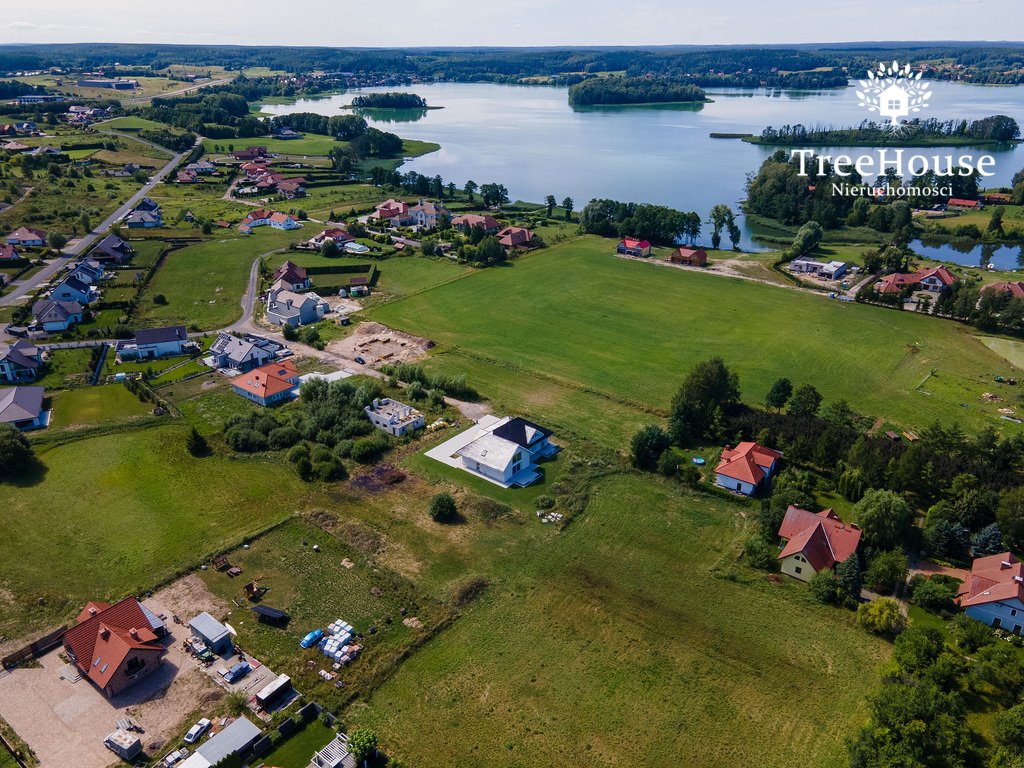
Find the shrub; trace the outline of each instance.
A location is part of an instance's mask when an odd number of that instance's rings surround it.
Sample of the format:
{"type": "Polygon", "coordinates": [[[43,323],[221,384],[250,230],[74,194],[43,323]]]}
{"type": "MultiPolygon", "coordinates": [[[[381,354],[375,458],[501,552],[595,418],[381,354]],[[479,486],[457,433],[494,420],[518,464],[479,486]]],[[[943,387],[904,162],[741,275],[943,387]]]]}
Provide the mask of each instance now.
{"type": "Polygon", "coordinates": [[[353,444],[350,453],[352,459],[360,463],[371,463],[377,459],[383,452],[387,450],[390,444],[385,437],[377,435],[358,439],[353,444]]]}
{"type": "Polygon", "coordinates": [[[443,523],[450,522],[456,519],[458,514],[457,507],[454,498],[448,492],[442,492],[432,497],[429,504],[429,514],[432,520],[443,523]]]}
{"type": "Polygon", "coordinates": [[[328,457],[324,460],[317,460],[312,462],[312,470],[319,479],[326,481],[335,481],[345,479],[348,475],[342,462],[332,454],[328,453],[328,457]]]}
{"type": "Polygon", "coordinates": [[[823,570],[814,574],[810,580],[809,587],[811,597],[817,602],[824,604],[829,604],[837,602],[837,583],[831,572],[827,570],[823,570]]]}
{"type": "Polygon", "coordinates": [[[162,294],[156,294],[153,298],[153,303],[156,305],[167,305],[167,301],[166,297],[162,294]]]}
{"type": "Polygon", "coordinates": [[[662,454],[669,445],[669,437],[659,426],[649,425],[638,431],[631,440],[631,459],[634,467],[646,471],[655,471],[658,467],[658,462],[662,454]]]}
{"type": "Polygon", "coordinates": [[[753,534],[746,541],[744,545],[744,553],[750,565],[756,568],[772,571],[776,570],[778,566],[776,549],[767,541],[758,534],[753,534]]]}
{"type": "Polygon", "coordinates": [[[557,501],[552,497],[548,495],[540,495],[535,501],[535,507],[541,510],[545,510],[553,508],[557,501]]]}
{"type": "Polygon", "coordinates": [[[659,473],[667,477],[673,477],[678,478],[681,465],[683,464],[683,460],[676,452],[669,450],[665,450],[658,460],[657,467],[659,473]]]}
{"type": "Polygon", "coordinates": [[[878,554],[872,561],[865,574],[865,581],[873,592],[890,594],[905,583],[908,572],[907,558],[902,551],[891,551],[878,554]]]}
{"type": "Polygon", "coordinates": [[[301,439],[301,436],[296,428],[289,426],[274,428],[268,435],[268,443],[272,449],[279,450],[293,446],[301,439]]]}
{"type": "Polygon", "coordinates": [[[295,462],[296,471],[300,478],[307,481],[313,477],[313,467],[308,456],[302,455],[295,462]]]}
{"type": "Polygon", "coordinates": [[[906,621],[900,609],[899,603],[891,598],[883,597],[870,602],[862,604],[858,607],[856,616],[858,624],[875,634],[892,637],[900,633],[906,627],[906,621]]]}
{"type": "Polygon", "coordinates": [[[240,425],[227,430],[225,434],[225,439],[227,443],[233,450],[241,452],[257,452],[267,449],[267,440],[262,434],[248,427],[240,425]]]}
{"type": "Polygon", "coordinates": [[[958,590],[959,580],[944,576],[938,575],[928,578],[917,574],[910,582],[912,603],[932,612],[937,612],[953,609],[953,600],[958,590]]]}
{"type": "Polygon", "coordinates": [[[297,444],[288,452],[288,460],[295,465],[299,460],[304,458],[308,460],[310,455],[308,446],[304,444],[297,444]]]}

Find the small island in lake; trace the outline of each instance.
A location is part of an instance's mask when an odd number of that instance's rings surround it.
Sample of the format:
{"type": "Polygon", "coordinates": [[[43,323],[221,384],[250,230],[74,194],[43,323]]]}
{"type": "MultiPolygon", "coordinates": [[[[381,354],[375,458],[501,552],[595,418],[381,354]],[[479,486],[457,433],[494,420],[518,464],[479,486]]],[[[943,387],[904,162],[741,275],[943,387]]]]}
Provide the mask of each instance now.
{"type": "Polygon", "coordinates": [[[570,106],[595,106],[612,105],[686,103],[704,103],[709,101],[704,90],[698,86],[671,78],[642,78],[614,76],[588,79],[569,87],[568,98],[570,106]]]}
{"type": "Polygon", "coordinates": [[[973,121],[959,120],[940,121],[936,119],[906,121],[897,132],[882,124],[872,121],[864,121],[858,127],[840,128],[817,126],[811,128],[800,124],[765,128],[759,136],[741,137],[748,143],[772,146],[880,146],[913,147],[990,146],[1020,141],[1020,128],[1016,120],[1006,115],[994,115],[973,121]]]}
{"type": "Polygon", "coordinates": [[[405,92],[386,92],[382,93],[375,93],[361,94],[354,97],[351,104],[344,106],[341,108],[370,109],[419,110],[438,109],[442,107],[430,107],[425,99],[417,94],[405,92]]]}

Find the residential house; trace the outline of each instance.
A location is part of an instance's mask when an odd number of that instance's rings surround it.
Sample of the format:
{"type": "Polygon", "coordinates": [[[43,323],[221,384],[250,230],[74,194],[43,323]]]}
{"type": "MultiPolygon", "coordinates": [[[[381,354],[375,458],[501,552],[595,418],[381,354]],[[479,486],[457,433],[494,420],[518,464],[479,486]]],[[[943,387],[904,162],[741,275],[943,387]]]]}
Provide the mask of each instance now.
{"type": "Polygon", "coordinates": [[[782,454],[777,451],[762,446],[755,442],[741,442],[734,448],[724,447],[721,459],[715,470],[717,485],[746,495],[752,495],[771,477],[782,454]]]}
{"type": "Polygon", "coordinates": [[[651,254],[651,245],[649,241],[630,237],[625,237],[619,243],[616,249],[617,253],[635,257],[649,257],[651,254]]]}
{"type": "Polygon", "coordinates": [[[243,372],[264,364],[273,357],[273,352],[251,338],[240,338],[227,333],[221,332],[210,347],[209,351],[214,367],[231,369],[243,372]]]}
{"type": "Polygon", "coordinates": [[[410,214],[410,208],[407,203],[393,199],[389,199],[381,203],[376,205],[374,212],[369,215],[370,219],[380,223],[388,224],[395,227],[402,226],[410,226],[416,222],[415,217],[410,214]]]}
{"type": "Polygon", "coordinates": [[[1013,199],[1012,193],[991,192],[981,194],[981,202],[988,204],[1011,204],[1013,199]]]}
{"type": "Polygon", "coordinates": [[[899,293],[906,289],[913,289],[918,288],[932,292],[941,292],[954,285],[959,280],[944,264],[940,266],[911,273],[893,273],[882,277],[874,284],[873,288],[876,292],[886,294],[899,293]]]}
{"type": "Polygon", "coordinates": [[[449,212],[443,203],[426,200],[422,199],[416,204],[408,208],[408,212],[418,227],[425,229],[434,229],[438,227],[444,217],[450,218],[449,212]]]}
{"type": "Polygon", "coordinates": [[[283,179],[277,182],[276,189],[277,193],[283,198],[289,200],[304,197],[306,192],[305,187],[305,178],[295,178],[293,179],[283,179]]]}
{"type": "Polygon", "coordinates": [[[339,248],[343,247],[346,244],[356,239],[344,229],[337,227],[333,227],[324,230],[312,238],[308,242],[308,246],[318,249],[329,243],[339,248]]]}
{"type": "Polygon", "coordinates": [[[233,156],[236,160],[245,161],[252,161],[258,158],[269,158],[267,147],[263,146],[253,146],[248,148],[234,151],[233,156]]]}
{"type": "Polygon", "coordinates": [[[116,235],[111,234],[107,236],[95,246],[89,255],[93,261],[104,263],[108,262],[121,265],[127,263],[134,256],[134,250],[128,243],[116,235]]]}
{"type": "Polygon", "coordinates": [[[269,219],[275,213],[267,209],[258,208],[251,211],[243,218],[238,227],[241,232],[248,234],[255,228],[269,224],[269,219]]]}
{"type": "Polygon", "coordinates": [[[208,612],[202,612],[189,622],[189,627],[194,638],[205,645],[212,652],[225,657],[233,654],[234,650],[232,635],[228,627],[218,621],[208,612]]]}
{"type": "Polygon", "coordinates": [[[305,269],[293,263],[287,259],[282,265],[277,268],[273,274],[273,279],[274,283],[283,282],[291,291],[300,291],[309,289],[312,285],[305,269]]]}
{"type": "Polygon", "coordinates": [[[19,254],[14,245],[3,243],[5,244],[0,244],[0,261],[7,261],[18,260],[22,258],[19,254]]]}
{"type": "Polygon", "coordinates": [[[195,172],[187,170],[177,171],[176,178],[176,183],[181,184],[193,184],[199,181],[198,175],[195,172]]]}
{"type": "Polygon", "coordinates": [[[238,376],[233,380],[232,387],[235,393],[264,407],[274,405],[296,396],[300,385],[298,371],[291,359],[278,362],[272,362],[238,376]]]}
{"type": "Polygon", "coordinates": [[[47,426],[48,420],[48,413],[43,410],[43,403],[45,392],[43,386],[16,386],[7,388],[0,388],[0,423],[6,423],[20,430],[28,430],[40,428],[47,426]]]}
{"type": "Polygon", "coordinates": [[[294,140],[303,138],[303,134],[295,131],[290,127],[285,126],[280,126],[273,131],[272,136],[273,138],[283,140],[294,140]]]}
{"type": "Polygon", "coordinates": [[[98,298],[98,292],[94,286],[84,282],[70,275],[53,289],[50,295],[50,299],[62,302],[76,302],[83,305],[87,305],[98,298]]]}
{"type": "Polygon", "coordinates": [[[707,255],[705,250],[701,248],[696,248],[678,247],[668,256],[666,260],[672,263],[688,266],[705,267],[707,263],[707,255]]]}
{"type": "Polygon", "coordinates": [[[63,639],[65,651],[86,678],[99,688],[106,697],[112,698],[139,680],[159,669],[167,652],[166,648],[159,640],[167,634],[165,624],[134,597],[129,597],[113,605],[101,602],[89,602],[79,616],[77,624],[66,632],[63,639]]]}
{"type": "Polygon", "coordinates": [[[278,212],[274,212],[268,221],[272,228],[282,230],[292,230],[300,228],[302,225],[297,219],[289,214],[278,212]]]}
{"type": "Polygon", "coordinates": [[[167,327],[136,330],[133,340],[119,342],[117,346],[117,355],[122,359],[154,359],[166,357],[183,355],[188,349],[197,346],[190,340],[185,326],[179,325],[167,327]]]}
{"type": "Polygon", "coordinates": [[[1024,625],[1024,565],[1010,552],[1003,553],[975,559],[969,575],[960,588],[956,601],[968,616],[997,629],[1003,629],[1020,636],[1024,625]]]}
{"type": "Polygon", "coordinates": [[[947,209],[958,210],[978,210],[983,208],[983,203],[978,200],[971,200],[954,198],[950,198],[946,203],[947,209]]]}
{"type": "Polygon", "coordinates": [[[135,207],[133,210],[152,213],[159,213],[161,209],[158,203],[149,197],[144,197],[135,207]]]}
{"type": "Polygon", "coordinates": [[[1010,281],[1006,282],[995,282],[981,288],[981,293],[1008,294],[1011,298],[1024,299],[1024,281],[1010,281]]]}
{"type": "Polygon", "coordinates": [[[0,343],[0,382],[9,383],[19,383],[33,381],[37,378],[38,372],[42,362],[42,352],[38,347],[26,340],[21,339],[12,344],[0,343]]]}
{"type": "Polygon", "coordinates": [[[497,219],[490,215],[466,214],[455,217],[451,221],[451,226],[455,229],[459,230],[465,234],[469,234],[474,227],[478,227],[484,230],[485,234],[494,234],[501,228],[501,224],[497,219]]]}
{"type": "Polygon", "coordinates": [[[374,426],[396,437],[400,437],[413,432],[424,427],[425,421],[423,414],[410,406],[395,400],[387,398],[377,399],[375,397],[371,405],[365,407],[364,411],[371,422],[374,426]]]}
{"type": "Polygon", "coordinates": [[[10,140],[0,145],[0,149],[10,152],[24,152],[32,148],[17,141],[10,140]]]}
{"type": "Polygon", "coordinates": [[[139,87],[139,81],[134,79],[112,78],[85,78],[77,80],[77,86],[82,87],[108,89],[117,90],[133,90],[139,87]]]}
{"type": "Polygon", "coordinates": [[[58,332],[67,330],[71,326],[82,322],[84,314],[84,308],[80,303],[73,301],[61,301],[53,299],[36,301],[32,307],[32,313],[35,319],[34,324],[48,332],[58,332]]]}
{"type": "Polygon", "coordinates": [[[226,765],[236,754],[243,757],[236,762],[230,764],[245,765],[245,758],[262,734],[259,728],[242,715],[226,727],[195,748],[195,752],[182,762],[178,764],[178,768],[212,768],[219,765],[226,765]]]}
{"type": "Polygon", "coordinates": [[[487,417],[480,421],[476,427],[469,431],[471,439],[454,452],[460,463],[461,468],[504,487],[518,486],[523,487],[531,484],[541,477],[536,462],[557,452],[557,446],[550,442],[551,431],[522,418],[501,418],[487,417]]]}
{"type": "Polygon", "coordinates": [[[798,258],[790,262],[788,267],[792,272],[807,274],[812,274],[827,279],[837,279],[843,275],[847,270],[848,266],[845,262],[839,261],[835,261],[823,262],[807,258],[798,258]]]}
{"type": "Polygon", "coordinates": [[[9,234],[4,238],[6,244],[14,246],[29,247],[45,247],[47,238],[47,232],[22,226],[18,228],[9,234]]]}
{"type": "Polygon", "coordinates": [[[499,231],[496,235],[499,242],[504,248],[509,249],[524,247],[528,248],[533,244],[534,234],[528,229],[520,227],[510,226],[499,231]]]}
{"type": "Polygon", "coordinates": [[[320,321],[331,310],[327,302],[314,292],[309,292],[301,294],[286,289],[282,283],[278,283],[268,292],[267,301],[267,321],[279,325],[288,325],[292,327],[314,323],[320,321]]]}
{"type": "Polygon", "coordinates": [[[831,508],[818,513],[813,513],[790,504],[777,534],[787,542],[778,556],[782,572],[803,581],[808,581],[817,572],[834,569],[836,565],[854,556],[861,536],[861,529],[855,525],[843,523],[831,508]]]}
{"type": "Polygon", "coordinates": [[[88,285],[96,285],[103,281],[106,273],[102,265],[97,261],[90,259],[85,259],[74,265],[69,272],[69,276],[73,277],[79,281],[88,285]]]}
{"type": "Polygon", "coordinates": [[[211,162],[204,160],[187,164],[184,169],[198,175],[207,175],[216,173],[217,170],[215,165],[211,162]]]}
{"type": "Polygon", "coordinates": [[[151,212],[147,211],[133,210],[123,220],[126,227],[130,229],[149,228],[154,228],[163,226],[162,217],[159,212],[151,212]]]}

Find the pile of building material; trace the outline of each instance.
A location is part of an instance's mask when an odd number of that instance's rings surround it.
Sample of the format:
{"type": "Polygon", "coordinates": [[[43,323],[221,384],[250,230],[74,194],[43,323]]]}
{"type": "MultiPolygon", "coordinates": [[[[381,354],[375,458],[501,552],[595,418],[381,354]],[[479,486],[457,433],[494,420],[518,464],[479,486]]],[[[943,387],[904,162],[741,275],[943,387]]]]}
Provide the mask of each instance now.
{"type": "Polygon", "coordinates": [[[326,657],[339,664],[346,665],[357,658],[362,649],[361,646],[352,642],[354,630],[352,625],[339,618],[327,627],[327,635],[320,643],[320,649],[326,657]]]}

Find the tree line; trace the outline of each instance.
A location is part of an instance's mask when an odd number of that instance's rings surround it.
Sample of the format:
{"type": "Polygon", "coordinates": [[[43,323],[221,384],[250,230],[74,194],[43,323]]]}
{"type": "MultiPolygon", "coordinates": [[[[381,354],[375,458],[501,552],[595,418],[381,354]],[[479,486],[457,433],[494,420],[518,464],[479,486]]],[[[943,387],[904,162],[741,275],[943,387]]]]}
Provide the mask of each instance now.
{"type": "Polygon", "coordinates": [[[359,94],[352,99],[352,106],[360,108],[393,109],[424,109],[428,107],[426,99],[414,93],[400,92],[359,94]]]}
{"type": "Polygon", "coordinates": [[[1004,115],[993,115],[975,121],[960,120],[917,119],[904,122],[902,130],[896,134],[886,125],[867,119],[855,127],[839,128],[824,125],[806,126],[801,124],[765,127],[754,143],[784,146],[824,145],[829,146],[910,146],[917,144],[934,144],[943,139],[967,139],[977,141],[1011,142],[1020,138],[1020,126],[1014,118],[1004,115]]]}
{"type": "Polygon", "coordinates": [[[587,79],[570,87],[568,93],[569,105],[576,106],[657,103],[672,103],[703,102],[707,100],[705,92],[698,86],[672,78],[639,78],[611,76],[587,79]]]}
{"type": "Polygon", "coordinates": [[[695,212],[684,212],[665,206],[642,203],[622,202],[609,199],[593,199],[580,211],[580,227],[583,232],[608,237],[634,237],[665,245],[674,245],[680,237],[692,242],[701,235],[702,218],[695,212]]]}

